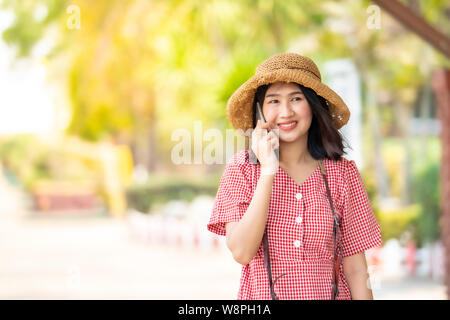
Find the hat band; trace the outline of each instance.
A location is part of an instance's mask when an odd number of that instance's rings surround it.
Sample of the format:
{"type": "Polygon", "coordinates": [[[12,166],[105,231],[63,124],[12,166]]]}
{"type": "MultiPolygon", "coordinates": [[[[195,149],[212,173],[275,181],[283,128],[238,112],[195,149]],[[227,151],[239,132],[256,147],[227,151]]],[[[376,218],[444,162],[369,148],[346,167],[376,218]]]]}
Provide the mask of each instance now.
{"type": "Polygon", "coordinates": [[[262,72],[258,74],[255,74],[255,76],[259,77],[263,76],[268,73],[270,73],[281,70],[295,70],[305,72],[309,74],[311,76],[315,78],[320,81],[321,81],[321,77],[315,73],[309,70],[301,68],[295,67],[291,67],[285,66],[285,67],[269,70],[262,72]]]}
{"type": "Polygon", "coordinates": [[[321,81],[321,76],[309,70],[301,68],[294,68],[288,67],[285,69],[298,70],[304,71],[308,73],[320,81],[321,81]]]}

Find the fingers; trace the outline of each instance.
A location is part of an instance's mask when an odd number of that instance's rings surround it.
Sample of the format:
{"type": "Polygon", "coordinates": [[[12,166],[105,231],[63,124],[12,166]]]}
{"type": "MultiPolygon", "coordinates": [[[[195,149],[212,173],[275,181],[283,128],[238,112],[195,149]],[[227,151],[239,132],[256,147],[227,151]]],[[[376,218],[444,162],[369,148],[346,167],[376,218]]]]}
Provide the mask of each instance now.
{"type": "Polygon", "coordinates": [[[273,148],[275,149],[279,148],[279,140],[276,138],[274,138],[270,140],[270,142],[273,148]]]}
{"type": "Polygon", "coordinates": [[[274,150],[279,148],[279,144],[278,140],[274,139],[276,140],[271,140],[270,144],[271,148],[272,149],[274,150]]]}
{"type": "Polygon", "coordinates": [[[267,124],[262,124],[261,120],[258,120],[256,127],[254,131],[256,135],[260,137],[267,134],[268,130],[267,131],[268,127],[267,124]]]}
{"type": "Polygon", "coordinates": [[[264,135],[258,134],[255,130],[253,138],[252,139],[252,143],[255,147],[260,145],[262,146],[266,146],[270,148],[273,146],[279,146],[279,141],[278,137],[275,133],[271,132],[267,133],[269,134],[264,135]]]}
{"type": "Polygon", "coordinates": [[[266,145],[274,144],[274,142],[279,142],[278,136],[273,132],[272,131],[263,136],[261,135],[260,135],[257,137],[261,140],[259,141],[264,140],[266,145]]]}
{"type": "Polygon", "coordinates": [[[274,131],[270,131],[268,134],[268,139],[273,140],[279,141],[278,140],[278,136],[274,131]]]}
{"type": "Polygon", "coordinates": [[[267,131],[271,129],[271,127],[269,123],[262,124],[261,120],[258,120],[255,129],[252,134],[252,148],[255,154],[259,154],[258,149],[263,150],[263,152],[267,154],[271,152],[273,149],[277,149],[279,146],[278,135],[272,130],[269,132],[267,131]]]}
{"type": "Polygon", "coordinates": [[[266,151],[270,151],[272,149],[277,149],[279,146],[279,140],[275,133],[271,132],[269,132],[264,138],[265,141],[266,151]]]}
{"type": "Polygon", "coordinates": [[[267,123],[262,123],[262,121],[261,120],[257,120],[257,123],[255,129],[271,129],[272,127],[270,123],[266,122],[267,123]]]}
{"type": "Polygon", "coordinates": [[[268,122],[264,124],[260,121],[262,120],[258,120],[256,128],[260,130],[265,133],[270,132],[274,132],[276,137],[279,137],[278,128],[270,122],[268,122]]]}
{"type": "Polygon", "coordinates": [[[271,124],[270,125],[270,132],[274,132],[274,133],[278,138],[279,134],[279,129],[275,126],[271,124]]]}

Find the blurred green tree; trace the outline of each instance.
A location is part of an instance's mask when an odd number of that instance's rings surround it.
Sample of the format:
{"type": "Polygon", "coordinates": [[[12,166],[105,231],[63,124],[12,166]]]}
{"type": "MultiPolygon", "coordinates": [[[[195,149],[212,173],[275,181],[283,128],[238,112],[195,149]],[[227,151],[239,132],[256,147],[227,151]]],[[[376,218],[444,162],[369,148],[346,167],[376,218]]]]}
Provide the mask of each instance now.
{"type": "MultiPolygon", "coordinates": [[[[256,65],[272,54],[287,50],[296,51],[309,56],[319,64],[333,58],[351,57],[356,62],[367,91],[375,96],[373,108],[389,105],[384,111],[392,113],[409,108],[415,91],[424,78],[418,66],[426,44],[400,26],[386,14],[381,13],[381,29],[368,28],[370,1],[254,0],[235,1],[167,0],[146,1],[142,0],[113,1],[101,0],[94,1],[79,0],[75,3],[67,0],[4,0],[1,7],[14,13],[15,20],[3,33],[3,39],[9,44],[16,47],[18,57],[27,56],[41,39],[50,36],[53,42],[53,49],[48,56],[49,66],[63,70],[67,76],[67,84],[72,110],[72,117],[68,132],[92,141],[111,138],[127,143],[132,147],[137,162],[154,169],[158,160],[169,163],[171,145],[171,133],[178,128],[190,129],[193,120],[202,120],[205,128],[210,125],[220,129],[229,128],[224,107],[231,93],[254,72],[256,65]],[[73,14],[68,8],[75,5],[79,8],[80,28],[71,28],[70,24],[73,14]]],[[[442,1],[420,1],[418,8],[429,22],[449,25],[444,16],[448,5],[442,1]]],[[[374,138],[380,140],[379,127],[375,121],[371,127],[374,138]]],[[[437,54],[429,57],[430,64],[445,63],[437,54]]],[[[391,118],[387,127],[396,126],[395,116],[391,118]]]]}

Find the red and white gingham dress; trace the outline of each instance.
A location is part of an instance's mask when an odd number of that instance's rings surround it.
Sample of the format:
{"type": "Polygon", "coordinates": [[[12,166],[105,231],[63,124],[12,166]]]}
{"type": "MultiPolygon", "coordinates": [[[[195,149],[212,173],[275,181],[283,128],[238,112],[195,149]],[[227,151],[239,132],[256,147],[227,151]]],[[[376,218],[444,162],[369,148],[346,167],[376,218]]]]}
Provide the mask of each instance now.
{"type": "MultiPolygon", "coordinates": [[[[273,280],[283,273],[288,273],[278,279],[274,287],[275,292],[280,299],[305,299],[326,300],[331,299],[333,260],[332,212],[330,208],[325,186],[319,165],[300,186],[280,167],[274,179],[268,211],[267,229],[273,280]]],[[[382,244],[380,228],[372,210],[363,182],[354,161],[343,158],[339,161],[323,159],[327,172],[327,177],[336,214],[341,217],[342,243],[343,257],[351,256],[382,244]]],[[[250,203],[260,175],[260,166],[249,162],[249,150],[242,150],[234,155],[227,164],[220,182],[209,223],[207,225],[208,230],[219,235],[226,235],[225,223],[240,220],[245,213],[250,203]]],[[[268,277],[263,261],[263,247],[262,242],[252,261],[242,268],[238,299],[271,299],[268,277]]],[[[338,301],[352,298],[341,264],[338,301]]]]}

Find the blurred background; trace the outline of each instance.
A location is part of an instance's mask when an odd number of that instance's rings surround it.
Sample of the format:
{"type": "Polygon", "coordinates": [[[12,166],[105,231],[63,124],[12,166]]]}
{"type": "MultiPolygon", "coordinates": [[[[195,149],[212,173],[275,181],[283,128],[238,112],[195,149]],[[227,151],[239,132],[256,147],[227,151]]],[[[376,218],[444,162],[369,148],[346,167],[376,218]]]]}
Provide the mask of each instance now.
{"type": "Polygon", "coordinates": [[[270,0],[125,0],[70,0],[0,0],[0,262],[0,299],[236,299],[242,267],[234,261],[222,238],[207,231],[206,227],[226,160],[240,149],[226,116],[226,103],[231,94],[254,73],[256,66],[272,54],[289,51],[308,56],[317,63],[325,83],[338,92],[351,110],[351,120],[342,132],[348,142],[347,157],[357,163],[383,234],[383,247],[366,251],[374,299],[447,299],[450,295],[450,263],[444,261],[450,250],[450,3],[443,0],[354,1],[270,0]]]}

